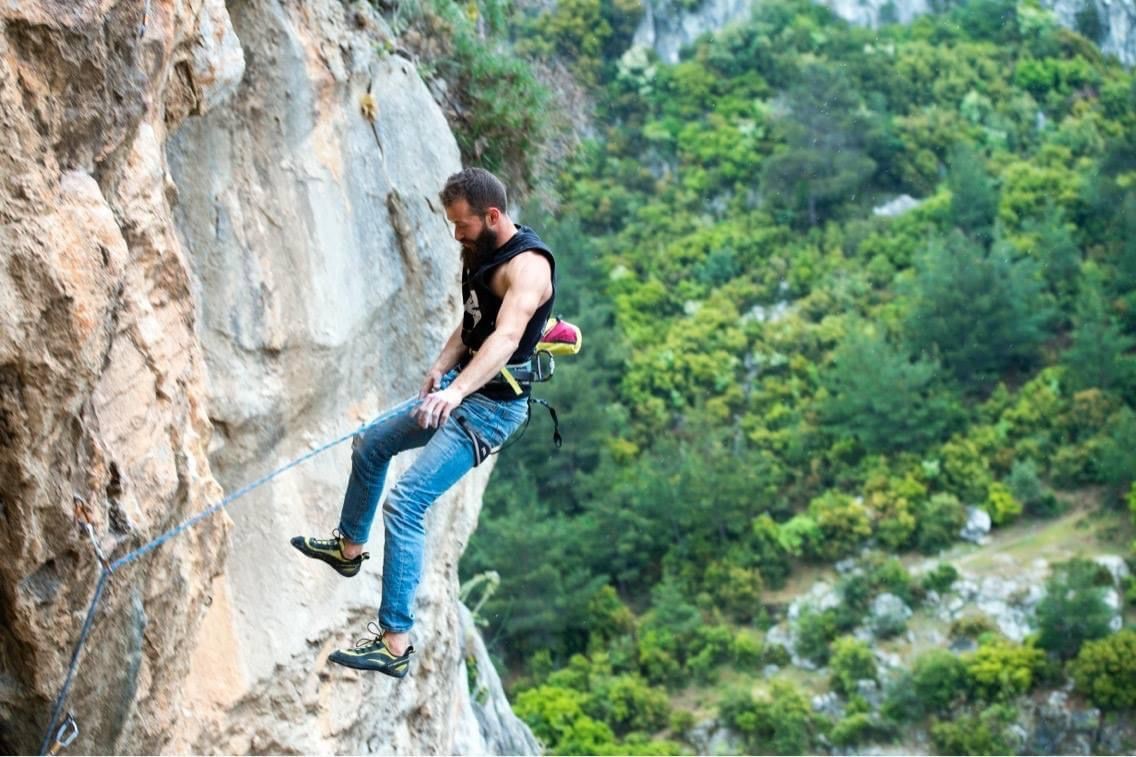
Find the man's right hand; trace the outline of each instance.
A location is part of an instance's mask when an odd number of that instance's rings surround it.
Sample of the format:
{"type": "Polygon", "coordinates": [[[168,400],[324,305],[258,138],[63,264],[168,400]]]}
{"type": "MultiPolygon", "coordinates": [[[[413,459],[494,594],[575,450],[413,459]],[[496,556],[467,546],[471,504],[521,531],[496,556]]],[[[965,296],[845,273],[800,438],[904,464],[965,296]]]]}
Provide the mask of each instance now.
{"type": "Polygon", "coordinates": [[[419,399],[423,399],[440,386],[443,373],[435,369],[431,369],[428,373],[420,390],[418,396],[419,399]]]}

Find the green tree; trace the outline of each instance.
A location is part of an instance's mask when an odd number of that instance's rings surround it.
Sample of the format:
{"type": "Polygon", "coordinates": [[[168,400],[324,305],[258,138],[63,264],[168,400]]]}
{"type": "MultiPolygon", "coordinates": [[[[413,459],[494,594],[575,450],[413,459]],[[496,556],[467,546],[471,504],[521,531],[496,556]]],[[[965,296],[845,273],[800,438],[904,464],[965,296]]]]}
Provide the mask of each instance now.
{"type": "Polygon", "coordinates": [[[1036,362],[1050,316],[1033,263],[1029,258],[1014,259],[1006,245],[996,244],[990,253],[985,253],[981,246],[956,233],[930,245],[917,259],[911,307],[904,328],[913,347],[927,355],[938,355],[944,366],[964,386],[973,390],[986,389],[1004,370],[1029,368],[1036,362]]]}
{"type": "Polygon", "coordinates": [[[1002,638],[993,638],[982,643],[978,649],[967,656],[964,662],[968,677],[978,697],[984,701],[991,702],[1009,701],[1030,691],[1037,681],[1045,662],[1044,652],[1029,644],[1017,644],[1002,638]]]}
{"type": "Polygon", "coordinates": [[[859,439],[868,452],[892,452],[900,450],[918,450],[944,438],[958,418],[957,407],[948,393],[935,385],[939,367],[930,360],[911,361],[876,333],[855,330],[848,336],[834,354],[831,366],[821,378],[829,394],[821,406],[821,414],[826,428],[838,437],[850,436],[859,439]]]}
{"type": "Polygon", "coordinates": [[[1136,339],[1126,334],[1118,320],[1105,308],[1100,269],[1092,268],[1083,280],[1078,299],[1071,343],[1062,358],[1071,390],[1077,390],[1095,387],[1105,390],[1130,388],[1136,381],[1136,360],[1128,354],[1136,344],[1136,339]]]}
{"type": "Polygon", "coordinates": [[[966,665],[959,657],[949,651],[936,649],[926,652],[917,659],[912,671],[912,685],[921,711],[927,713],[947,714],[953,706],[963,700],[971,684],[966,665]]]}
{"type": "Polygon", "coordinates": [[[1077,559],[1059,566],[1046,583],[1046,594],[1036,609],[1039,630],[1038,643],[1043,649],[1053,652],[1063,659],[1069,659],[1075,656],[1086,641],[1102,638],[1108,634],[1112,613],[1105,600],[1100,567],[1089,561],[1077,559]]]}
{"type": "Polygon", "coordinates": [[[773,205],[788,212],[790,217],[814,227],[834,214],[837,208],[869,181],[877,166],[866,153],[864,137],[869,127],[854,87],[838,69],[817,61],[803,65],[798,82],[786,94],[789,112],[782,124],[786,143],[784,148],[767,158],[762,178],[762,189],[773,205]]]}
{"type": "Polygon", "coordinates": [[[992,239],[999,199],[997,190],[992,179],[986,171],[978,154],[967,144],[959,143],[952,149],[947,162],[948,170],[948,186],[951,192],[949,220],[952,225],[983,246],[988,245],[992,239]]]}
{"type": "Polygon", "coordinates": [[[958,498],[951,494],[939,493],[921,502],[916,514],[918,525],[916,540],[918,548],[925,553],[932,554],[955,542],[966,519],[965,510],[958,498]]]}
{"type": "Polygon", "coordinates": [[[719,709],[719,719],[741,734],[750,753],[761,754],[808,754],[814,742],[817,725],[808,701],[793,684],[779,680],[774,680],[768,693],[755,697],[744,691],[731,691],[724,697],[719,709]]]}
{"type": "Polygon", "coordinates": [[[1085,643],[1069,668],[1078,691],[1087,697],[1097,706],[1107,711],[1136,710],[1136,630],[1129,628],[1104,638],[1085,643]]]}
{"type": "Polygon", "coordinates": [[[830,663],[830,683],[835,691],[848,696],[857,692],[857,681],[865,679],[875,681],[877,677],[877,668],[874,655],[870,647],[864,642],[849,636],[844,636],[833,642],[830,663]]]}

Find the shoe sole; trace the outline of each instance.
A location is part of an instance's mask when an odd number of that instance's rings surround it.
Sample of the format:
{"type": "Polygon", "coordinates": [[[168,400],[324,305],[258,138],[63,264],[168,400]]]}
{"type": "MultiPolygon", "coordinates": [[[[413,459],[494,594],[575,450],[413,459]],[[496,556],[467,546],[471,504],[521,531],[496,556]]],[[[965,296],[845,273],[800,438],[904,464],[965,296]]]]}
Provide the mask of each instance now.
{"type": "Polygon", "coordinates": [[[400,679],[406,677],[409,671],[409,659],[388,665],[369,664],[365,662],[360,662],[351,657],[341,656],[337,652],[329,656],[329,661],[352,669],[383,673],[388,676],[400,679]],[[403,666],[401,672],[396,672],[390,668],[399,666],[403,666]]]}
{"type": "Polygon", "coordinates": [[[359,573],[362,566],[362,561],[357,565],[352,565],[345,570],[342,566],[342,562],[333,557],[322,552],[312,550],[307,547],[303,537],[297,536],[290,540],[291,545],[307,557],[321,561],[333,568],[336,572],[345,577],[353,577],[359,573]]]}

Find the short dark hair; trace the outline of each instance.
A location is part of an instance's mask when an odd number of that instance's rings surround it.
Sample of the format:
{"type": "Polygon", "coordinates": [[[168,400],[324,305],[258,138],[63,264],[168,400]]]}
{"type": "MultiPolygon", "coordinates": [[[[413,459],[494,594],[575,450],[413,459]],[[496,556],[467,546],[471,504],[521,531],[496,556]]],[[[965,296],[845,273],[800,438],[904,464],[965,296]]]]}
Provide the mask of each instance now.
{"type": "Polygon", "coordinates": [[[458,200],[463,199],[469,204],[472,211],[479,215],[484,215],[490,207],[495,207],[502,211],[507,211],[507,196],[505,186],[497,177],[487,170],[475,167],[465,169],[450,176],[439,195],[444,206],[449,207],[458,200]]]}

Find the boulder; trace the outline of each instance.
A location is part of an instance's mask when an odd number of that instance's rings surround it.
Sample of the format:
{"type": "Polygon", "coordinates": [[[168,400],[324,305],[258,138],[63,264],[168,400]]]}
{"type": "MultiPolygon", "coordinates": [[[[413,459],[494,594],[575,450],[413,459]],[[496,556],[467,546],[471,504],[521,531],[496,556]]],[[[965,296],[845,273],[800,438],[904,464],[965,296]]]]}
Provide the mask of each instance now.
{"type": "Polygon", "coordinates": [[[961,539],[977,544],[983,544],[992,527],[992,522],[988,513],[980,508],[969,505],[966,509],[966,521],[959,533],[961,539]]]}

